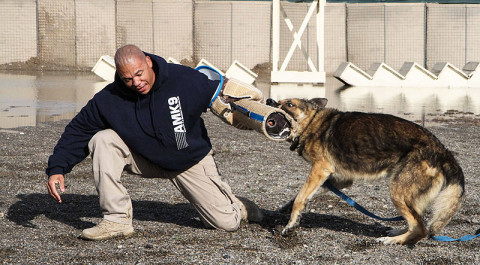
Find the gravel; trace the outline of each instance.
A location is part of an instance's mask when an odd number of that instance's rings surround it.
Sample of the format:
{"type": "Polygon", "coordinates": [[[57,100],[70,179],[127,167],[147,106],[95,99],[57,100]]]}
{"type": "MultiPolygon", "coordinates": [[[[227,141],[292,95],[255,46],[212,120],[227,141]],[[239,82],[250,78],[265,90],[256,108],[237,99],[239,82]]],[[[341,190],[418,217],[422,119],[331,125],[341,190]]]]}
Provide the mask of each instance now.
{"type": "MultiPolygon", "coordinates": [[[[145,179],[125,174],[123,180],[133,200],[135,236],[96,242],[78,239],[81,230],[91,227],[102,219],[90,169],[92,161],[88,158],[77,166],[66,178],[67,191],[63,196],[64,203],[58,204],[47,194],[45,168],[47,159],[68,121],[41,123],[36,126],[0,130],[0,188],[0,262],[10,264],[186,264],[391,264],[480,264],[480,238],[465,242],[442,242],[423,240],[414,246],[386,246],[376,242],[375,238],[383,236],[389,228],[402,228],[405,222],[380,222],[361,214],[330,192],[321,193],[313,199],[303,216],[300,227],[289,237],[280,237],[279,232],[290,216],[278,213],[278,208],[293,197],[302,185],[309,170],[309,165],[294,152],[289,151],[287,142],[272,142],[255,131],[243,131],[227,126],[210,113],[205,113],[205,119],[215,151],[219,169],[236,194],[250,198],[262,208],[267,218],[260,224],[243,223],[240,229],[232,233],[204,228],[194,209],[167,180],[145,179]]],[[[431,118],[424,123],[455,155],[463,168],[466,179],[466,194],[463,207],[441,234],[456,237],[475,233],[480,227],[480,181],[476,176],[479,171],[480,121],[478,116],[457,114],[453,117],[449,114],[431,118]]],[[[398,215],[389,199],[386,179],[374,183],[360,182],[344,192],[368,209],[380,216],[389,217],[398,215]]]]}

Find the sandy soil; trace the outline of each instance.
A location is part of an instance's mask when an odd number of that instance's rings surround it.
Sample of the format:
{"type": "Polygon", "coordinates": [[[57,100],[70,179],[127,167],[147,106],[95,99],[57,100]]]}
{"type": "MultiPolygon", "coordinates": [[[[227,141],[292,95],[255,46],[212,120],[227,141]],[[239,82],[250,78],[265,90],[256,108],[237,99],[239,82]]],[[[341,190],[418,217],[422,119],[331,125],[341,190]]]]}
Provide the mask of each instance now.
{"type": "MultiPolygon", "coordinates": [[[[309,205],[300,226],[291,237],[281,237],[278,232],[287,222],[289,216],[278,213],[277,209],[299,191],[310,166],[294,152],[289,151],[287,143],[271,141],[254,131],[241,131],[227,126],[208,112],[205,117],[221,172],[236,194],[252,199],[262,208],[267,218],[260,224],[243,224],[238,231],[231,233],[204,228],[192,207],[168,181],[156,179],[144,179],[125,174],[123,178],[133,200],[135,235],[128,238],[121,238],[98,242],[85,241],[77,238],[81,230],[92,226],[102,219],[90,170],[91,160],[87,159],[76,167],[67,177],[67,191],[63,196],[64,203],[58,204],[46,194],[44,170],[48,157],[67,122],[42,123],[37,126],[0,131],[0,222],[0,262],[10,264],[62,264],[66,263],[97,264],[295,264],[480,264],[480,238],[465,242],[438,242],[426,239],[413,246],[385,246],[376,242],[376,238],[384,235],[389,228],[402,228],[405,222],[380,222],[361,214],[330,192],[318,195],[309,205]]],[[[463,168],[466,179],[465,205],[441,234],[455,237],[475,233],[480,227],[480,181],[477,175],[480,170],[480,122],[478,116],[470,115],[463,117],[447,115],[428,119],[425,124],[455,155],[463,168]]],[[[373,183],[360,183],[344,191],[363,206],[381,216],[389,217],[398,215],[389,199],[387,181],[383,180],[373,183]]]]}

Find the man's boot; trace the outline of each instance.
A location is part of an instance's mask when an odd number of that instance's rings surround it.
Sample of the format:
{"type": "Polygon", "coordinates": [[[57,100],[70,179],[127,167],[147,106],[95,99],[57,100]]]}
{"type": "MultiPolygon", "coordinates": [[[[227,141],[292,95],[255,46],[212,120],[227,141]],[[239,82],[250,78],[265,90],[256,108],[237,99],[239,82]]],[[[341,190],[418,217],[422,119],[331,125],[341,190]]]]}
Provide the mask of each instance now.
{"type": "Polygon", "coordinates": [[[89,240],[103,240],[123,236],[129,236],[133,234],[134,230],[132,224],[123,224],[117,223],[104,219],[97,225],[91,228],[86,229],[82,231],[81,238],[89,240]]]}
{"type": "Polygon", "coordinates": [[[246,198],[237,196],[236,199],[237,204],[239,204],[242,216],[242,220],[246,220],[250,222],[254,222],[258,223],[262,221],[264,216],[262,212],[258,206],[252,201],[246,198]]]}

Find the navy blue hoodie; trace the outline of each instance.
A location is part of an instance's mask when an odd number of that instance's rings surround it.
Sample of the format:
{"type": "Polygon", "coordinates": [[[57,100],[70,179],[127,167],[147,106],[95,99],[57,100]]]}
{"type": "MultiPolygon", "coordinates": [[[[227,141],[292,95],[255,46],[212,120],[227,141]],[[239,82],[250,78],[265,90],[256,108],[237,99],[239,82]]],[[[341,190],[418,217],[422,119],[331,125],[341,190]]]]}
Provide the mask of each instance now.
{"type": "Polygon", "coordinates": [[[46,171],[47,175],[69,173],[75,165],[83,160],[89,154],[88,147],[88,142],[98,131],[110,128],[118,134],[131,150],[167,170],[186,170],[204,158],[211,149],[211,144],[201,114],[206,111],[219,82],[210,80],[203,74],[194,69],[180,65],[167,63],[164,59],[158,56],[144,53],[152,59],[155,76],[155,81],[150,92],[146,95],[142,95],[127,88],[116,73],[115,81],[96,94],[68,124],[49,159],[46,171]]]}

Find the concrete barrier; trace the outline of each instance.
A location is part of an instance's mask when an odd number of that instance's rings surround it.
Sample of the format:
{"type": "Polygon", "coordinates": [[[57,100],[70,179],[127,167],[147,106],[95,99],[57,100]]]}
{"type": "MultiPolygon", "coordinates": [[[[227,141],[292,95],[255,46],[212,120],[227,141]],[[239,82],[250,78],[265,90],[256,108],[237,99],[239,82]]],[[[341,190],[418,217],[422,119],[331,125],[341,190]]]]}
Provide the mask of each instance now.
{"type": "Polygon", "coordinates": [[[480,71],[477,73],[479,62],[469,62],[464,66],[465,72],[459,69],[450,63],[446,62],[437,62],[430,71],[424,68],[418,64],[413,62],[406,62],[398,72],[391,67],[384,63],[376,63],[372,64],[368,71],[364,71],[360,68],[350,62],[344,62],[338,68],[334,75],[338,79],[344,83],[351,86],[380,87],[475,87],[480,88],[480,71]]]}

